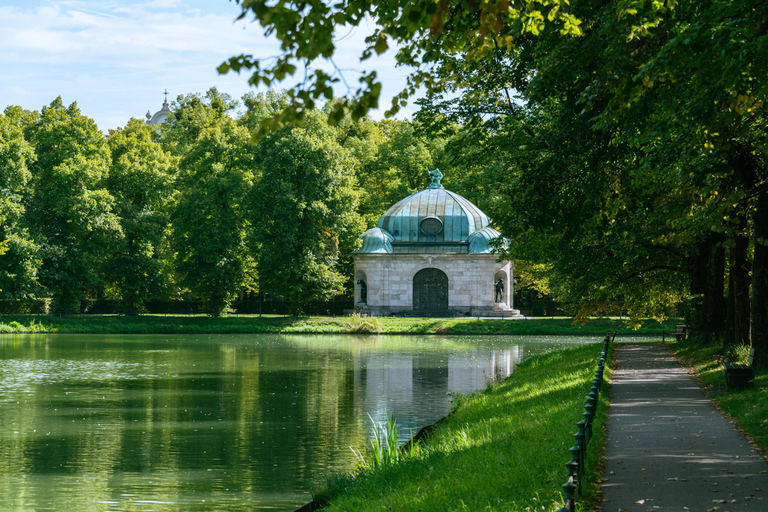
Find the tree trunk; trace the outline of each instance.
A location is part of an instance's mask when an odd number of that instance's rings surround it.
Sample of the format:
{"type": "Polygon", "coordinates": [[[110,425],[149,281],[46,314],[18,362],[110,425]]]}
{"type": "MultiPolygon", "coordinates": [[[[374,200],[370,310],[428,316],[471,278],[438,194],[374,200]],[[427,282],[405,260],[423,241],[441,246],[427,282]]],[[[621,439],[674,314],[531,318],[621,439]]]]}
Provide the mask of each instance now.
{"type": "Polygon", "coordinates": [[[701,326],[698,332],[698,340],[702,343],[710,343],[723,337],[726,304],[724,294],[725,255],[723,244],[724,234],[712,234],[707,240],[706,247],[701,246],[703,254],[699,255],[706,257],[706,279],[703,286],[704,290],[702,305],[702,315],[701,326]]]}
{"type": "Polygon", "coordinates": [[[696,254],[691,257],[689,274],[690,278],[690,295],[686,303],[685,314],[689,332],[694,333],[698,342],[698,336],[703,327],[703,308],[702,303],[706,285],[707,268],[709,249],[708,238],[696,244],[696,254]]]}
{"type": "Polygon", "coordinates": [[[751,329],[752,345],[755,349],[755,359],[764,366],[768,366],[768,194],[760,193],[757,199],[756,208],[753,214],[754,232],[755,241],[752,274],[753,278],[752,287],[752,318],[751,329]]]}
{"type": "MultiPolygon", "coordinates": [[[[733,275],[729,273],[728,280],[728,293],[726,299],[727,305],[725,319],[725,324],[723,334],[723,346],[736,344],[735,337],[735,296],[733,291],[734,285],[733,275]]],[[[733,253],[729,252],[728,260],[731,265],[732,254],[733,253]]]]}
{"type": "Polygon", "coordinates": [[[705,293],[706,285],[710,243],[709,238],[697,243],[697,254],[693,257],[691,275],[691,280],[690,293],[693,295],[701,295],[705,293]]]}
{"type": "Polygon", "coordinates": [[[730,331],[724,340],[725,344],[749,344],[750,336],[750,298],[749,294],[750,280],[750,263],[748,257],[749,238],[746,234],[746,219],[742,217],[741,230],[734,238],[734,244],[730,251],[729,307],[732,312],[732,318],[730,324],[730,331]]]}

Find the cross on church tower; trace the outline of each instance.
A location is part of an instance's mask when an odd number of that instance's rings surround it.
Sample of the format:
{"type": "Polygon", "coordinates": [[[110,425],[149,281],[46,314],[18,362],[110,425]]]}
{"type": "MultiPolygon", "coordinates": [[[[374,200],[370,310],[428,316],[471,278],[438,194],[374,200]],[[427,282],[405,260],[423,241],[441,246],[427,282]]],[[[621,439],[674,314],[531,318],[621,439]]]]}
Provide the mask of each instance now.
{"type": "Polygon", "coordinates": [[[164,92],[165,100],[165,102],[167,102],[167,98],[168,94],[167,88],[164,92]]]}

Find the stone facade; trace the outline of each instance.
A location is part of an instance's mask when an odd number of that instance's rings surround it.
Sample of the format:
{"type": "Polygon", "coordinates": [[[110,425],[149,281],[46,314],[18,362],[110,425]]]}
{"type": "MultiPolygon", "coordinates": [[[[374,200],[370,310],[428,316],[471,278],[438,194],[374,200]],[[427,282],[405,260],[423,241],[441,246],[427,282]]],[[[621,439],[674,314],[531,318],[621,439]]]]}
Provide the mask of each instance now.
{"type": "Polygon", "coordinates": [[[495,254],[418,254],[354,254],[356,309],[380,315],[400,314],[414,312],[414,277],[420,270],[434,268],[444,272],[448,280],[448,313],[477,316],[500,316],[511,317],[520,316],[518,311],[513,309],[512,288],[508,283],[514,283],[513,262],[509,261],[498,262],[495,254]],[[495,283],[500,277],[504,282],[504,299],[502,303],[495,303],[495,283]],[[366,302],[361,301],[362,282],[366,284],[366,302]]]}

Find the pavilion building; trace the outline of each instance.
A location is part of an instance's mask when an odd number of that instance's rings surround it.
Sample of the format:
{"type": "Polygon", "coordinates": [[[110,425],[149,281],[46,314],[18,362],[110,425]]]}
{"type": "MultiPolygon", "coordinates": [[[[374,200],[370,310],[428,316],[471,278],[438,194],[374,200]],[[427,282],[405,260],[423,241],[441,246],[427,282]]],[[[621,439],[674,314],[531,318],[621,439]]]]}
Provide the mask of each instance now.
{"type": "Polygon", "coordinates": [[[415,193],[398,202],[383,214],[376,226],[362,234],[362,247],[353,253],[355,265],[355,309],[379,315],[406,314],[522,317],[513,307],[514,262],[500,259],[494,251],[494,241],[506,244],[500,233],[490,226],[490,219],[476,206],[465,198],[444,188],[440,182],[442,174],[436,170],[431,172],[432,182],[427,189],[415,193]]]}

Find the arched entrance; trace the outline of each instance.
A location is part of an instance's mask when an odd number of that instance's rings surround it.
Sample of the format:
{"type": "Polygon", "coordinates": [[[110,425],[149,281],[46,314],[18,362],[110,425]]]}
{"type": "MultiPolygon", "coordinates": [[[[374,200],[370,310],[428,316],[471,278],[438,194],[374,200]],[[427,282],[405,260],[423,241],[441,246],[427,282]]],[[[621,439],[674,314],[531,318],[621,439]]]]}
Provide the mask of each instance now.
{"type": "Polygon", "coordinates": [[[449,285],[447,275],[439,269],[433,268],[423,269],[416,273],[413,279],[413,309],[417,311],[434,312],[448,311],[448,291],[449,285]]]}

